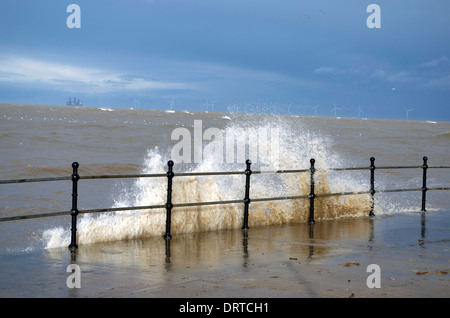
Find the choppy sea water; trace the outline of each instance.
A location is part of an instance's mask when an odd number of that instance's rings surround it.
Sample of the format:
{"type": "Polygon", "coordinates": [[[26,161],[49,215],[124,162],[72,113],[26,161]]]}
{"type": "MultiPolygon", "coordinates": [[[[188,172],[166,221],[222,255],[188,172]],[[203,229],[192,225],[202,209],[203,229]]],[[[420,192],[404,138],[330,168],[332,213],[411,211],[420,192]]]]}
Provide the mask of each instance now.
{"type": "MultiPolygon", "coordinates": [[[[311,157],[317,161],[316,193],[355,191],[368,191],[370,184],[370,171],[333,171],[329,168],[370,166],[369,157],[376,157],[375,166],[421,166],[424,155],[428,157],[428,166],[449,165],[450,122],[407,121],[352,118],[333,118],[262,114],[213,113],[200,112],[78,107],[11,105],[3,103],[0,107],[0,180],[11,179],[68,176],[72,173],[72,162],[79,162],[79,175],[162,173],[167,172],[167,161],[179,155],[181,135],[190,139],[191,155],[185,146],[181,155],[191,159],[188,163],[175,163],[174,172],[205,172],[245,170],[245,164],[238,154],[238,140],[245,137],[257,143],[245,147],[245,156],[253,159],[252,169],[269,172],[278,169],[308,169],[311,157]],[[231,133],[237,136],[236,146],[227,147],[227,138],[231,133]],[[256,150],[270,155],[263,160],[253,154],[256,150]],[[233,159],[225,160],[231,151],[236,153],[233,159]],[[221,155],[217,156],[218,145],[223,145],[221,155]]],[[[166,178],[79,180],[78,209],[88,209],[165,204],[167,191],[166,178]]],[[[165,229],[165,209],[80,215],[78,219],[78,245],[116,241],[162,235],[165,229]]],[[[0,184],[0,217],[71,210],[71,180],[41,183],[0,184]]],[[[57,217],[0,223],[0,253],[13,253],[68,246],[70,242],[70,216],[57,217]]],[[[244,199],[245,175],[227,176],[175,177],[172,203],[244,199]]],[[[209,231],[242,227],[243,203],[229,205],[173,209],[172,215],[172,234],[209,231]]],[[[250,203],[249,226],[255,227],[304,222],[308,220],[309,208],[308,199],[255,202],[250,203]]],[[[309,193],[309,175],[305,173],[291,174],[264,174],[251,176],[251,198],[302,195],[309,193]]],[[[359,195],[316,199],[315,221],[340,218],[367,217],[371,204],[370,195],[359,195]]],[[[421,208],[421,192],[398,192],[375,195],[375,214],[379,217],[419,212],[421,208]]],[[[422,184],[422,169],[375,170],[375,189],[388,189],[420,188],[422,184]]],[[[429,191],[427,195],[427,209],[429,213],[449,210],[448,191],[429,191]]],[[[449,187],[450,171],[446,169],[428,169],[427,187],[449,187]]]]}

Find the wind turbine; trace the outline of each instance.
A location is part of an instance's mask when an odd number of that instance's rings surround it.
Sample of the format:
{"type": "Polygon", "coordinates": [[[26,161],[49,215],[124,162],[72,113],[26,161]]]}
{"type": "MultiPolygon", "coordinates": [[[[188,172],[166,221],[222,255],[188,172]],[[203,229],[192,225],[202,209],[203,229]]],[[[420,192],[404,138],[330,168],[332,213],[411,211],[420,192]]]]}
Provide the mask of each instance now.
{"type": "Polygon", "coordinates": [[[317,116],[317,112],[318,104],[314,105],[316,106],[312,106],[314,109],[314,116],[317,116]]]}
{"type": "Polygon", "coordinates": [[[287,106],[288,114],[289,116],[291,114],[290,110],[291,106],[291,104],[290,102],[287,106]]]}
{"type": "Polygon", "coordinates": [[[202,104],[202,111],[207,112],[212,111],[210,112],[214,112],[214,106],[217,102],[217,100],[209,101],[211,100],[207,100],[203,103],[202,104]]]}
{"type": "Polygon", "coordinates": [[[361,113],[363,113],[363,109],[362,111],[361,106],[359,106],[357,112],[358,110],[358,117],[360,118],[361,117],[361,113]]]}
{"type": "Polygon", "coordinates": [[[409,112],[413,110],[414,109],[408,109],[404,108],[404,109],[406,112],[406,120],[408,120],[409,114],[409,112]]]}
{"type": "Polygon", "coordinates": [[[334,107],[333,108],[334,114],[335,112],[335,117],[337,117],[336,110],[342,110],[336,106],[335,103],[333,103],[334,107]]]}
{"type": "Polygon", "coordinates": [[[216,102],[217,104],[217,100],[215,100],[210,103],[211,107],[211,111],[214,112],[214,106],[216,102]]]}
{"type": "Polygon", "coordinates": [[[170,104],[170,110],[174,110],[173,109],[175,105],[174,100],[176,98],[172,97],[170,104]]]}

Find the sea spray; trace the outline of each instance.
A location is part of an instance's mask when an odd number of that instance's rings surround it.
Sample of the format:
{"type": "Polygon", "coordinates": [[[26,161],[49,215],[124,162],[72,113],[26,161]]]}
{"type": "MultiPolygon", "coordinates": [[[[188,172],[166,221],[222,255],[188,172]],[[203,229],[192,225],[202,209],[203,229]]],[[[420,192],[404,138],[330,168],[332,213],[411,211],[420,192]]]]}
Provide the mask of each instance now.
{"type": "MultiPolygon", "coordinates": [[[[315,188],[316,194],[323,193],[347,191],[368,191],[367,182],[360,182],[360,178],[344,173],[332,173],[327,169],[342,164],[338,154],[330,152],[330,141],[323,137],[301,126],[301,120],[293,127],[279,116],[267,116],[256,125],[244,119],[230,121],[226,127],[221,130],[224,134],[244,129],[249,136],[262,128],[276,129],[279,134],[277,145],[279,155],[275,161],[270,162],[256,160],[251,170],[260,170],[266,173],[252,175],[251,180],[250,198],[259,198],[309,195],[310,179],[309,171],[297,173],[272,173],[276,170],[307,169],[311,158],[316,159],[315,188]]],[[[193,176],[176,176],[182,172],[200,172],[241,171],[245,170],[245,164],[238,162],[217,161],[214,149],[209,149],[213,141],[203,141],[203,160],[199,163],[181,163],[174,166],[175,177],[173,181],[172,204],[244,199],[245,175],[193,176]]],[[[164,209],[153,209],[84,215],[79,218],[77,236],[78,244],[85,244],[163,235],[165,228],[166,214],[164,209]]],[[[241,228],[243,219],[243,203],[231,204],[173,208],[172,213],[171,234],[241,228]]],[[[255,227],[308,221],[309,212],[309,199],[298,199],[257,202],[250,203],[249,227],[255,227]]],[[[167,178],[137,178],[132,187],[117,189],[115,207],[138,206],[165,204],[167,191],[167,178]]],[[[369,195],[354,195],[315,198],[315,220],[368,215],[371,201],[369,195]]],[[[143,162],[142,173],[165,173],[170,156],[169,152],[156,147],[149,150],[143,162]]],[[[70,241],[70,230],[59,227],[46,230],[43,236],[47,248],[66,246],[70,241]]],[[[274,148],[269,137],[258,145],[260,153],[269,153],[274,148]]],[[[253,147],[246,145],[247,156],[251,157],[247,151],[253,147]]]]}

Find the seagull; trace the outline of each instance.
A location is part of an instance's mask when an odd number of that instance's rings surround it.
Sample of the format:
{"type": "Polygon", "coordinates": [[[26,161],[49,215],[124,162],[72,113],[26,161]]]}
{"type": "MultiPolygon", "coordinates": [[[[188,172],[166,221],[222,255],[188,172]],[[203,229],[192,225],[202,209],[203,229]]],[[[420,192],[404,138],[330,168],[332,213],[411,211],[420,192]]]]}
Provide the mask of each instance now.
{"type": "Polygon", "coordinates": [[[324,14],[326,13],[322,10],[319,11],[323,14],[324,14]]]}

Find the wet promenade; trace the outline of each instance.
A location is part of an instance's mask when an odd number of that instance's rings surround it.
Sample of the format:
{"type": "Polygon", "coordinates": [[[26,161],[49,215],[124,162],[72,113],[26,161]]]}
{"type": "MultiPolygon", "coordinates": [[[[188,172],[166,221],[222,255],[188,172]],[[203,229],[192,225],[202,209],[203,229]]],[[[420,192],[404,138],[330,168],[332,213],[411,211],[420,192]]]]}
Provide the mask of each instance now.
{"type": "Polygon", "coordinates": [[[200,233],[174,235],[168,243],[161,237],[80,246],[73,256],[66,248],[0,255],[0,297],[84,297],[213,298],[290,298],[331,297],[335,298],[398,297],[450,297],[450,291],[450,220],[449,211],[424,213],[411,213],[392,216],[319,221],[312,226],[307,223],[256,228],[243,231],[239,229],[200,233]],[[76,264],[80,270],[80,288],[68,288],[67,281],[70,274],[66,268],[71,264],[76,264]],[[367,270],[370,264],[378,265],[379,271],[367,270]],[[379,283],[379,288],[367,286],[379,283]]]}

